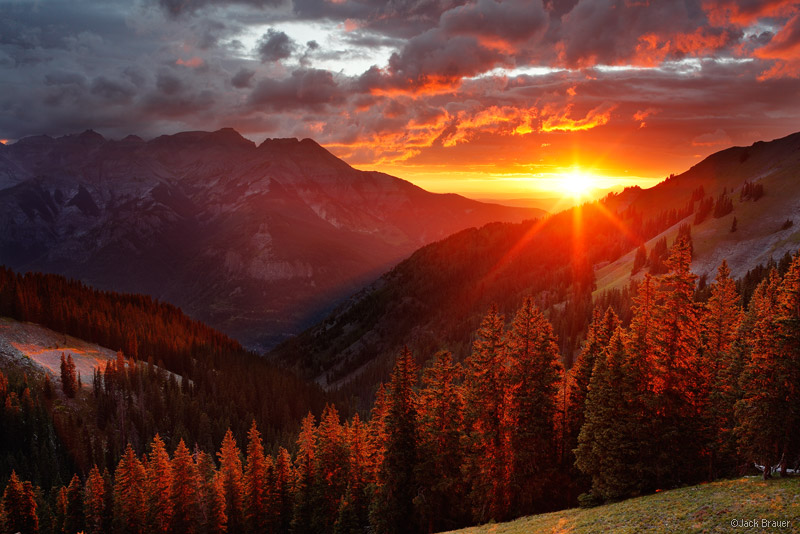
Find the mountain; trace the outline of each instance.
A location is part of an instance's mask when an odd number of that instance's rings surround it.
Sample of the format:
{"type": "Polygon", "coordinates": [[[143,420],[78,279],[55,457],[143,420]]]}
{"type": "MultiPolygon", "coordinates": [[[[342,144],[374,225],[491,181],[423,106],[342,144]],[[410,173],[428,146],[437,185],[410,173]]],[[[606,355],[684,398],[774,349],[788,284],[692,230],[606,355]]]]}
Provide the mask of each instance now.
{"type": "Polygon", "coordinates": [[[525,296],[533,296],[540,308],[546,310],[560,341],[563,360],[569,367],[579,347],[591,316],[592,301],[614,306],[622,318],[630,317],[629,282],[641,279],[649,264],[631,276],[637,249],[642,243],[651,254],[660,238],[672,243],[682,227],[688,225],[693,240],[694,254],[693,272],[711,282],[721,261],[727,258],[734,276],[739,278],[756,266],[798,250],[800,239],[800,179],[800,133],[767,143],[761,141],[749,147],[736,147],[716,153],[680,175],[672,177],[649,189],[632,188],[537,221],[488,225],[482,228],[467,230],[423,248],[344,303],[320,323],[274,349],[271,356],[297,368],[329,389],[347,385],[363,395],[388,376],[392,362],[405,344],[423,360],[444,347],[461,359],[471,351],[472,334],[492,303],[508,318],[519,308],[525,296]],[[742,194],[760,185],[764,196],[742,194]],[[723,214],[714,208],[729,203],[731,211],[723,214]],[[698,216],[702,203],[708,211],[704,219],[698,216]],[[731,232],[733,217],[737,217],[737,231],[731,232]]]}
{"type": "Polygon", "coordinates": [[[19,271],[53,272],[76,278],[100,288],[147,294],[180,306],[185,312],[226,332],[251,347],[265,348],[319,319],[340,298],[356,290],[420,246],[460,230],[492,221],[520,221],[541,216],[543,211],[486,204],[455,195],[434,194],[385,173],[357,171],[310,139],[268,139],[258,146],[229,128],[213,132],[185,132],[145,141],[135,136],[110,141],[93,131],[57,138],[37,135],[0,148],[0,263],[19,271]]]}

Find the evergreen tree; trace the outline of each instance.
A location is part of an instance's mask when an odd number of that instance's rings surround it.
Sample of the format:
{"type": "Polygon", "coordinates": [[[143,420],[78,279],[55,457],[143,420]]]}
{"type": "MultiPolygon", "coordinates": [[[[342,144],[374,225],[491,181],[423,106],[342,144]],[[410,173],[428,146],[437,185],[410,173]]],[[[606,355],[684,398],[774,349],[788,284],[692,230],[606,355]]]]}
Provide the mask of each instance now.
{"type": "Polygon", "coordinates": [[[575,452],[577,467],[592,478],[592,494],[603,499],[617,499],[633,495],[647,488],[647,473],[642,471],[643,459],[647,444],[642,438],[642,432],[648,429],[643,424],[645,420],[639,395],[643,389],[642,377],[638,375],[635,363],[626,350],[623,330],[617,327],[605,349],[595,356],[595,365],[591,376],[586,403],[585,422],[580,432],[578,446],[575,452]]]}
{"type": "Polygon", "coordinates": [[[105,483],[99,470],[95,464],[90,472],[85,485],[84,494],[84,512],[87,534],[102,534],[108,530],[110,525],[105,525],[104,522],[106,516],[105,483]]]}
{"type": "Polygon", "coordinates": [[[507,517],[511,499],[507,469],[509,464],[505,454],[507,449],[504,442],[506,428],[504,424],[506,415],[507,370],[502,316],[498,314],[496,307],[492,306],[479,328],[472,352],[466,361],[465,392],[465,420],[468,433],[468,456],[464,465],[471,485],[471,497],[474,519],[482,523],[490,519],[501,520],[507,517]]]}
{"type": "Polygon", "coordinates": [[[612,335],[620,323],[616,314],[609,305],[604,315],[598,307],[593,311],[593,319],[589,326],[584,346],[569,374],[567,397],[567,406],[565,436],[565,456],[567,465],[571,465],[575,462],[573,450],[577,447],[578,436],[585,420],[584,412],[589,385],[596,357],[607,347],[612,335]]]}
{"type": "Polygon", "coordinates": [[[638,248],[635,256],[633,265],[631,275],[635,274],[645,266],[647,262],[647,251],[643,242],[638,248]]]}
{"type": "Polygon", "coordinates": [[[435,355],[433,363],[423,374],[421,390],[419,394],[419,463],[417,467],[417,478],[420,488],[415,503],[423,525],[429,533],[455,528],[464,524],[468,511],[464,506],[466,494],[461,471],[464,460],[463,407],[463,393],[459,383],[463,371],[458,363],[454,362],[450,352],[442,351],[435,355]]]}
{"type": "Polygon", "coordinates": [[[703,366],[709,388],[706,418],[703,423],[712,437],[708,478],[712,480],[717,477],[717,471],[720,464],[726,467],[729,473],[735,458],[735,442],[733,434],[734,420],[734,408],[739,389],[738,382],[741,365],[734,350],[734,345],[742,320],[742,312],[734,281],[730,277],[730,270],[724,259],[718,270],[716,281],[711,290],[711,296],[706,305],[702,322],[703,342],[703,366]]]}
{"type": "MultiPolygon", "coordinates": [[[[146,508],[146,473],[144,467],[129,444],[115,471],[114,500],[114,518],[115,530],[123,534],[141,534],[145,532],[147,519],[146,508]]],[[[170,495],[162,495],[162,498],[170,498],[170,495]]]]}
{"type": "Polygon", "coordinates": [[[300,434],[298,438],[298,451],[295,463],[296,482],[295,491],[295,504],[292,522],[292,530],[294,534],[311,534],[315,532],[312,527],[311,522],[313,511],[313,483],[315,479],[315,452],[317,436],[315,418],[310,412],[302,421],[300,434]]]}
{"type": "Polygon", "coordinates": [[[170,459],[164,443],[157,433],[152,442],[146,470],[147,490],[147,504],[148,530],[155,533],[168,534],[171,525],[173,512],[173,503],[169,497],[172,485],[172,468],[170,459]]]}
{"type": "Polygon", "coordinates": [[[66,534],[73,534],[84,531],[85,527],[84,504],[83,506],[84,494],[82,484],[78,476],[74,474],[66,491],[66,505],[64,525],[64,530],[66,534]]]}
{"type": "Polygon", "coordinates": [[[776,270],[772,269],[767,277],[757,286],[750,303],[750,310],[753,316],[753,325],[751,333],[751,351],[744,367],[740,380],[742,395],[735,407],[737,426],[735,430],[742,454],[758,464],[765,466],[764,477],[769,477],[771,467],[778,459],[776,427],[783,423],[780,416],[783,403],[780,392],[775,389],[774,378],[779,357],[775,321],[777,313],[780,278],[776,270]]]}
{"type": "Polygon", "coordinates": [[[2,500],[3,520],[7,533],[35,534],[39,533],[39,524],[37,514],[37,505],[33,489],[29,482],[22,482],[17,476],[13,470],[4,491],[2,500]]]}
{"type": "Polygon", "coordinates": [[[378,482],[370,518],[376,533],[381,534],[411,534],[418,531],[414,515],[414,507],[413,500],[416,494],[415,470],[417,461],[417,414],[416,397],[413,388],[416,381],[416,366],[410,351],[405,347],[395,365],[387,395],[386,439],[385,454],[378,476],[378,482]]]}
{"type": "Polygon", "coordinates": [[[196,448],[195,455],[195,463],[197,467],[199,484],[200,502],[201,532],[211,534],[221,534],[227,531],[226,525],[227,519],[225,512],[225,502],[222,492],[221,480],[217,475],[216,467],[211,456],[196,448]]]}
{"type": "Polygon", "coordinates": [[[257,428],[254,420],[248,433],[247,460],[244,475],[244,484],[245,496],[244,501],[245,523],[250,532],[266,532],[269,523],[270,491],[267,475],[267,462],[260,433],[257,428]]]}
{"type": "Polygon", "coordinates": [[[316,462],[313,494],[314,510],[312,524],[315,530],[319,532],[331,532],[339,514],[340,501],[346,490],[349,474],[349,458],[350,452],[347,447],[346,436],[339,420],[339,415],[335,407],[327,404],[322,414],[317,432],[315,455],[316,462]]]}
{"type": "Polygon", "coordinates": [[[66,359],[64,353],[62,352],[61,357],[60,374],[63,393],[69,398],[74,398],[78,389],[75,364],[71,354],[70,353],[66,359]]]}
{"type": "Polygon", "coordinates": [[[289,534],[292,515],[293,495],[293,485],[294,475],[292,467],[291,458],[286,448],[280,447],[275,462],[275,476],[273,492],[275,496],[275,512],[278,516],[279,522],[276,532],[283,534],[289,534]]]}
{"type": "Polygon", "coordinates": [[[219,477],[225,504],[225,509],[227,517],[227,534],[241,534],[244,530],[244,505],[243,472],[240,451],[237,446],[236,441],[230,429],[228,429],[224,437],[220,450],[217,454],[220,461],[219,477]]]}
{"type": "Polygon", "coordinates": [[[528,514],[543,508],[547,480],[551,480],[557,469],[558,462],[556,432],[556,396],[562,376],[562,369],[558,348],[552,328],[531,299],[527,298],[516,315],[508,336],[507,348],[510,367],[508,392],[511,397],[506,413],[505,425],[508,429],[511,453],[505,455],[509,463],[516,513],[528,514]]]}
{"type": "Polygon", "coordinates": [[[172,461],[172,483],[170,493],[171,502],[173,511],[171,533],[178,534],[195,534],[199,532],[200,506],[198,489],[199,479],[196,466],[191,454],[182,439],[181,439],[175,451],[172,461]]]}

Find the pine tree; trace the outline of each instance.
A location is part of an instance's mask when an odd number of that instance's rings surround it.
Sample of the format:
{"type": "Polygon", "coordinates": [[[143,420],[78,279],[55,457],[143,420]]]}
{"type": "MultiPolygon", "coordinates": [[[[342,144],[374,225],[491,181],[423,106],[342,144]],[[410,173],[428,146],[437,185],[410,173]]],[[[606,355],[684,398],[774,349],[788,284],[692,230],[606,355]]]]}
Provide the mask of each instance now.
{"type": "Polygon", "coordinates": [[[653,450],[655,454],[656,482],[659,487],[668,487],[678,482],[701,479],[706,470],[702,459],[709,437],[703,430],[702,420],[707,382],[700,357],[700,340],[699,308],[694,299],[696,277],[691,271],[691,251],[689,241],[682,237],[677,240],[665,265],[670,271],[657,281],[653,311],[654,336],[651,378],[656,404],[653,408],[653,420],[657,426],[656,433],[660,437],[653,450]]]}
{"type": "Polygon", "coordinates": [[[517,513],[528,514],[541,509],[546,491],[546,480],[550,480],[556,471],[558,462],[556,432],[556,396],[562,377],[562,367],[559,360],[560,356],[552,327],[529,297],[516,315],[508,335],[507,348],[510,366],[508,391],[511,397],[507,410],[505,425],[508,429],[511,452],[506,455],[511,473],[510,482],[516,503],[515,509],[517,513]]]}
{"type": "Polygon", "coordinates": [[[147,522],[149,532],[168,534],[171,524],[173,512],[172,501],[168,498],[172,485],[172,468],[170,459],[164,443],[157,433],[152,442],[146,470],[147,488],[147,522]]]}
{"type": "Polygon", "coordinates": [[[217,454],[220,461],[219,476],[221,483],[227,517],[227,534],[241,534],[244,530],[244,507],[243,472],[239,449],[230,429],[228,429],[223,440],[220,450],[217,454]]]}
{"type": "Polygon", "coordinates": [[[466,493],[461,471],[465,456],[463,426],[463,393],[459,383],[463,371],[458,363],[454,362],[450,352],[442,351],[435,355],[433,363],[423,374],[422,388],[419,394],[419,463],[417,467],[417,478],[420,488],[415,504],[427,532],[436,532],[464,525],[467,514],[465,507],[466,493]]]}
{"type": "Polygon", "coordinates": [[[264,449],[260,434],[254,420],[248,433],[247,460],[244,475],[244,499],[245,523],[250,532],[266,532],[269,523],[270,491],[267,475],[267,460],[264,453],[264,449]]]}
{"type": "Polygon", "coordinates": [[[87,534],[102,534],[108,530],[110,526],[103,523],[106,516],[105,503],[105,483],[101,474],[96,464],[90,472],[85,485],[84,494],[84,512],[87,534]]]}
{"type": "Polygon", "coordinates": [[[417,461],[417,409],[416,396],[413,389],[416,381],[416,367],[410,350],[404,348],[395,365],[387,394],[386,441],[384,458],[378,474],[378,485],[370,515],[370,519],[377,534],[411,534],[418,531],[414,516],[414,507],[413,500],[416,494],[415,472],[417,461]]]}
{"type": "Polygon", "coordinates": [[[643,386],[642,377],[638,375],[635,362],[626,351],[624,333],[618,326],[605,349],[595,356],[595,364],[591,377],[586,404],[586,419],[579,436],[579,443],[575,453],[577,467],[592,478],[592,494],[603,499],[616,499],[633,495],[647,488],[647,472],[641,472],[647,443],[642,439],[642,431],[647,432],[640,396],[643,386]]]}
{"type": "Polygon", "coordinates": [[[276,532],[283,534],[289,534],[292,516],[293,496],[293,485],[294,475],[292,467],[291,457],[285,448],[280,447],[275,462],[275,476],[273,492],[275,496],[275,511],[278,515],[279,521],[276,532]]]}
{"type": "Polygon", "coordinates": [[[705,371],[709,398],[707,404],[706,418],[703,423],[712,437],[710,441],[711,446],[709,472],[708,478],[712,480],[717,476],[718,464],[727,465],[729,471],[735,459],[735,442],[733,434],[734,420],[734,408],[739,392],[738,382],[741,365],[734,350],[734,345],[742,320],[742,312],[734,281],[730,277],[730,270],[725,260],[721,264],[706,307],[702,322],[703,342],[703,367],[705,371]]]}
{"type": "MultiPolygon", "coordinates": [[[[125,534],[141,534],[145,532],[147,519],[146,508],[146,473],[144,467],[129,444],[115,471],[114,500],[114,522],[116,531],[125,534]]],[[[170,498],[170,495],[163,495],[162,498],[170,498]]]]}
{"type": "Polygon", "coordinates": [[[647,251],[643,242],[638,248],[635,256],[633,265],[631,275],[635,274],[645,266],[647,262],[647,251]]]}
{"type": "Polygon", "coordinates": [[[225,510],[225,502],[222,492],[221,480],[217,475],[216,467],[211,456],[196,448],[194,455],[198,473],[201,514],[201,532],[211,534],[221,534],[227,531],[226,525],[227,521],[225,510]]]}
{"type": "Polygon", "coordinates": [[[777,313],[780,279],[776,270],[772,269],[767,277],[757,286],[750,303],[750,310],[753,315],[753,325],[751,333],[751,351],[740,378],[742,397],[736,404],[735,409],[737,424],[736,431],[741,453],[753,461],[766,467],[763,474],[766,479],[770,474],[770,468],[778,459],[776,427],[783,423],[780,416],[783,399],[775,387],[774,378],[779,357],[775,321],[777,313]]]}
{"type": "Polygon", "coordinates": [[[195,534],[199,531],[200,505],[198,491],[199,479],[196,466],[192,457],[182,438],[175,451],[172,461],[172,481],[170,496],[173,512],[171,533],[178,534],[195,534]]]}
{"type": "Polygon", "coordinates": [[[6,533],[39,534],[39,524],[37,514],[37,505],[32,485],[28,482],[22,482],[17,476],[13,470],[3,493],[2,506],[6,533]]]}
{"type": "Polygon", "coordinates": [[[565,455],[567,465],[573,465],[575,456],[572,452],[577,446],[580,430],[585,420],[584,414],[589,385],[596,357],[607,347],[611,337],[619,324],[619,320],[612,308],[608,307],[604,315],[597,307],[593,313],[593,319],[589,326],[585,343],[574,365],[570,371],[568,384],[565,438],[565,455]]]}
{"type": "Polygon", "coordinates": [[[349,468],[349,452],[344,431],[339,420],[339,415],[335,407],[327,404],[322,414],[317,432],[315,455],[316,465],[313,492],[314,511],[312,524],[317,532],[331,532],[338,516],[341,498],[346,490],[349,468]]]}
{"type": "Polygon", "coordinates": [[[317,435],[314,415],[310,413],[302,420],[301,429],[298,439],[298,451],[295,463],[296,482],[295,491],[295,504],[292,522],[292,530],[294,534],[310,534],[314,533],[311,523],[313,511],[313,483],[315,479],[315,452],[317,435]]]}
{"type": "Polygon", "coordinates": [[[73,534],[79,532],[84,531],[85,527],[84,510],[83,502],[84,498],[82,483],[77,475],[73,475],[70,483],[66,491],[66,513],[64,523],[64,531],[68,534],[73,534]]]}
{"type": "Polygon", "coordinates": [[[71,354],[70,353],[66,359],[64,354],[62,351],[61,358],[61,362],[60,373],[62,385],[62,389],[65,395],[69,398],[74,398],[78,389],[76,375],[76,367],[71,354]]]}
{"type": "Polygon", "coordinates": [[[465,392],[465,421],[468,432],[469,451],[465,466],[470,484],[474,519],[482,523],[490,519],[501,520],[508,515],[511,494],[506,473],[508,462],[505,456],[504,436],[505,404],[507,387],[506,358],[502,317],[494,305],[482,322],[471,354],[466,361],[465,392]]]}

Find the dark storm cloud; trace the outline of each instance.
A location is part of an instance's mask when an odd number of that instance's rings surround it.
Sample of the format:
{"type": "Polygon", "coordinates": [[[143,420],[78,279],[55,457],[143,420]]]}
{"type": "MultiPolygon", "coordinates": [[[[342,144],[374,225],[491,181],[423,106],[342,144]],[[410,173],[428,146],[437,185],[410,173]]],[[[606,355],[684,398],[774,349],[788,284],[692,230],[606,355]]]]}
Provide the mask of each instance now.
{"type": "Polygon", "coordinates": [[[231,83],[234,87],[239,89],[251,87],[255,71],[245,68],[241,68],[231,79],[231,83]]]}
{"type": "Polygon", "coordinates": [[[344,89],[338,84],[330,72],[316,69],[299,69],[292,72],[289,77],[282,79],[265,79],[259,82],[251,93],[249,101],[251,106],[256,109],[291,110],[307,108],[313,110],[320,110],[329,104],[334,104],[343,102],[346,96],[344,89]]]}
{"type": "Polygon", "coordinates": [[[286,33],[270,28],[261,38],[257,46],[257,52],[262,62],[276,62],[290,57],[294,48],[294,43],[286,33]]]}
{"type": "Polygon", "coordinates": [[[222,7],[236,5],[250,6],[255,8],[278,7],[289,1],[287,0],[157,0],[159,6],[167,13],[171,16],[176,17],[185,14],[191,14],[208,7],[222,7]]]}

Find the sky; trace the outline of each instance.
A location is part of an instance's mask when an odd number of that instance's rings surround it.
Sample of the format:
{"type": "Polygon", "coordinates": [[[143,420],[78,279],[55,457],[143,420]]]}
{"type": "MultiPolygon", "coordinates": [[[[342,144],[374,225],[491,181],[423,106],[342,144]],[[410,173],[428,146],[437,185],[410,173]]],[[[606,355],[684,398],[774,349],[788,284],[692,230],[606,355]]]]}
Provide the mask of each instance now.
{"type": "Polygon", "coordinates": [[[313,138],[356,168],[385,171],[434,191],[459,192],[473,197],[520,198],[558,191],[563,175],[586,175],[597,188],[638,184],[646,187],[726,147],[782,137],[800,129],[800,0],[476,0],[0,0],[0,140],[7,142],[37,134],[62,135],[93,129],[112,139],[134,134],[147,138],[183,131],[233,127],[257,143],[268,137],[313,138]]]}

